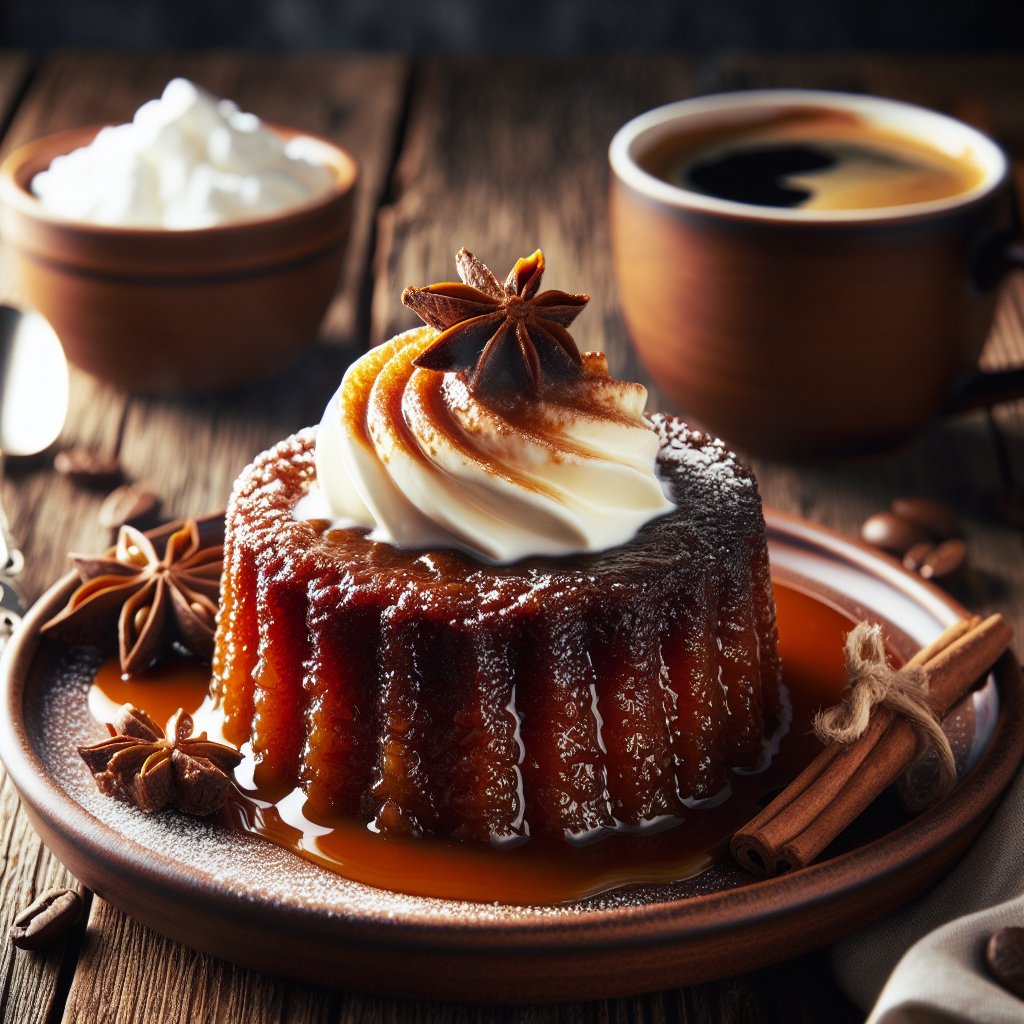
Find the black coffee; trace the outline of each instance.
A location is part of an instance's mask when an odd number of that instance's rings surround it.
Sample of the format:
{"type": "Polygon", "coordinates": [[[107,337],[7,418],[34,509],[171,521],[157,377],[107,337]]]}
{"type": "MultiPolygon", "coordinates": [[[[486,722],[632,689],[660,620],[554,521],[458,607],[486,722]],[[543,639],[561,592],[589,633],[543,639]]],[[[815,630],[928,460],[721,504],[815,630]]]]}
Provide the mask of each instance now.
{"type": "Polygon", "coordinates": [[[673,184],[709,196],[753,205],[814,210],[853,210],[913,204],[956,196],[978,184],[984,172],[970,158],[957,158],[916,139],[870,123],[852,112],[810,107],[764,112],[750,111],[750,120],[743,124],[719,125],[670,140],[644,161],[649,170],[673,184]]]}
{"type": "Polygon", "coordinates": [[[695,191],[729,200],[757,205],[792,207],[802,205],[815,194],[813,188],[796,186],[790,182],[790,175],[826,170],[836,167],[839,161],[837,156],[820,147],[806,144],[780,144],[776,145],[759,145],[728,150],[716,157],[696,161],[686,168],[682,184],[695,191]]]}

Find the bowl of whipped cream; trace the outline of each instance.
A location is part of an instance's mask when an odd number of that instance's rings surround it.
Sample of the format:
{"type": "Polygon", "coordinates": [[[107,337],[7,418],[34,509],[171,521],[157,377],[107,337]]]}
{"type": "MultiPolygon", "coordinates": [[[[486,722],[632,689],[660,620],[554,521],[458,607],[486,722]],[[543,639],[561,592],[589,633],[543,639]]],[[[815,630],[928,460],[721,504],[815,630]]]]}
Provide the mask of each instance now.
{"type": "Polygon", "coordinates": [[[149,393],[197,392],[239,387],[283,369],[313,342],[337,287],[350,226],[358,165],[349,153],[326,139],[271,124],[181,78],[169,82],[161,97],[142,105],[129,124],[75,129],[34,140],[11,153],[0,166],[0,226],[24,298],[52,323],[72,363],[126,390],[149,393]]]}

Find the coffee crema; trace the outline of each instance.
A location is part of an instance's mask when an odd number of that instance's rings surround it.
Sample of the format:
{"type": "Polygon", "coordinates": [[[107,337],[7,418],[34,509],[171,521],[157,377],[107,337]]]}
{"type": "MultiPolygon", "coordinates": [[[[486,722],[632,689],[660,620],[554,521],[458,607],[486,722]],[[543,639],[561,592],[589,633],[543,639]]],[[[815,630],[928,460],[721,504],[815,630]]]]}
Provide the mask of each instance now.
{"type": "Polygon", "coordinates": [[[854,112],[816,107],[751,112],[741,124],[734,120],[677,134],[659,144],[640,161],[644,169],[669,183],[706,196],[752,205],[805,210],[862,210],[916,204],[951,198],[969,191],[982,182],[985,170],[968,154],[955,157],[910,135],[874,124],[854,112]]]}

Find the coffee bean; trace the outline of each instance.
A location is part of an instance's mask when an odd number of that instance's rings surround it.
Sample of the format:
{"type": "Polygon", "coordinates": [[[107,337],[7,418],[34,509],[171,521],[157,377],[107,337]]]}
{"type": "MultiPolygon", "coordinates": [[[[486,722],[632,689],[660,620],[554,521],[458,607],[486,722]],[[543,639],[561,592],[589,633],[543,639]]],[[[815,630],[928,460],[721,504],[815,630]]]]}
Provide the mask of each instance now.
{"type": "Polygon", "coordinates": [[[990,938],[985,951],[985,962],[992,977],[1007,990],[1024,1000],[1024,927],[1005,927],[996,931],[990,938]]]}
{"type": "Polygon", "coordinates": [[[929,536],[938,541],[961,535],[962,531],[953,511],[947,506],[939,502],[924,498],[902,497],[892,501],[891,510],[893,514],[927,532],[929,536]]]}
{"type": "Polygon", "coordinates": [[[162,503],[161,499],[152,491],[139,484],[126,484],[109,493],[103,502],[99,511],[99,520],[102,525],[116,531],[123,525],[129,525],[142,529],[152,527],[158,522],[162,503]]]}
{"type": "Polygon", "coordinates": [[[868,518],[861,526],[861,536],[867,543],[898,556],[902,556],[905,552],[916,544],[929,538],[927,533],[920,527],[890,512],[878,512],[868,518]]]}
{"type": "Polygon", "coordinates": [[[919,572],[925,560],[934,552],[936,545],[929,540],[925,540],[913,545],[904,555],[902,560],[904,567],[913,572],[919,572]]]}
{"type": "Polygon", "coordinates": [[[938,580],[948,579],[958,573],[966,564],[967,548],[965,542],[958,538],[952,538],[937,545],[929,554],[924,557],[918,570],[919,574],[924,578],[938,580]]]}
{"type": "Polygon", "coordinates": [[[40,950],[48,948],[67,935],[81,917],[83,906],[82,898],[76,890],[67,888],[53,888],[41,894],[35,901],[16,916],[9,932],[10,941],[19,948],[29,950],[40,950]]]}
{"type": "Polygon", "coordinates": [[[106,456],[92,449],[80,448],[70,448],[58,452],[54,458],[53,464],[56,471],[78,485],[98,489],[107,490],[122,482],[124,474],[121,462],[114,456],[106,456]]]}

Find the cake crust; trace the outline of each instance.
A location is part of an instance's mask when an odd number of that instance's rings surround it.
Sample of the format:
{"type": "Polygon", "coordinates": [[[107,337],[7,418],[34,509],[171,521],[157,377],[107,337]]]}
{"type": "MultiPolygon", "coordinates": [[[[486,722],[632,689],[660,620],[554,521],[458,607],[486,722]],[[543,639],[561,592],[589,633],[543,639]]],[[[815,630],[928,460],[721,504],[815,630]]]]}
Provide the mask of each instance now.
{"type": "Polygon", "coordinates": [[[607,829],[638,827],[664,817],[685,818],[692,807],[725,794],[731,769],[756,770],[782,717],[776,630],[763,519],[755,478],[722,443],[669,416],[653,416],[660,441],[658,470],[676,509],[644,525],[630,543],[602,553],[528,559],[493,567],[457,551],[412,551],[370,541],[364,529],[335,529],[327,520],[299,520],[293,510],[315,481],[315,430],[303,430],[257,458],[236,483],[226,518],[225,569],[212,689],[223,710],[227,738],[252,745],[260,781],[284,790],[302,786],[310,815],[358,814],[380,832],[439,835],[495,843],[531,836],[582,838],[607,829]]]}

